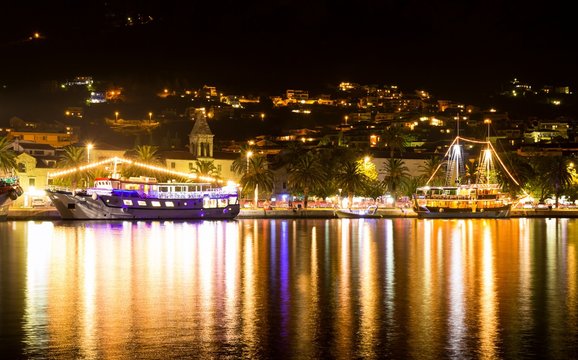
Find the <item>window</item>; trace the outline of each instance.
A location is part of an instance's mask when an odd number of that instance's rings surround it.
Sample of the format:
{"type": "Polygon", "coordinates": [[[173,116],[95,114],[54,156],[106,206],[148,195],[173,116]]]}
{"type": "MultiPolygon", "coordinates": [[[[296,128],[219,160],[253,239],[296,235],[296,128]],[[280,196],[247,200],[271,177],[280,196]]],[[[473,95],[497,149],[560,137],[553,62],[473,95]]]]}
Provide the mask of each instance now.
{"type": "Polygon", "coordinates": [[[170,167],[172,168],[170,169],[175,169],[176,167],[176,166],[175,162],[171,162],[170,167]]]}
{"type": "Polygon", "coordinates": [[[35,178],[29,178],[29,186],[35,186],[35,178]]]}
{"type": "Polygon", "coordinates": [[[26,173],[26,165],[23,163],[19,163],[18,162],[17,167],[18,172],[22,173],[26,173]]]}

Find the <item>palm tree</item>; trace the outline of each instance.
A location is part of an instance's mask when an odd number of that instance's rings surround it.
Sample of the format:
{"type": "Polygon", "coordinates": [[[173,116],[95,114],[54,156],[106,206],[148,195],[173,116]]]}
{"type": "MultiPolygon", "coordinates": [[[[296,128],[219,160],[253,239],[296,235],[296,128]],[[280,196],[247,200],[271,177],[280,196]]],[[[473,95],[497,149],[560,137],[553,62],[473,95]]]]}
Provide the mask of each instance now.
{"type": "Polygon", "coordinates": [[[217,168],[214,164],[214,160],[195,160],[195,164],[192,171],[199,177],[210,177],[216,180],[218,179],[220,174],[217,168]]]}
{"type": "Polygon", "coordinates": [[[293,191],[300,191],[303,193],[304,201],[304,208],[306,209],[308,205],[308,198],[310,191],[322,187],[325,182],[325,173],[318,157],[313,152],[308,152],[303,155],[298,157],[288,165],[288,184],[293,191]]]}
{"type": "MultiPolygon", "coordinates": [[[[127,157],[131,157],[137,162],[149,165],[156,166],[162,165],[159,157],[157,152],[159,147],[148,145],[138,145],[135,149],[130,152],[130,154],[126,154],[127,157]]],[[[134,165],[132,165],[123,171],[123,175],[126,177],[147,175],[148,176],[159,176],[163,178],[167,175],[160,174],[156,171],[152,169],[149,169],[134,165]]]]}
{"type": "Polygon", "coordinates": [[[405,164],[403,160],[399,159],[391,158],[386,160],[383,164],[382,170],[384,171],[385,175],[383,182],[387,190],[391,192],[396,200],[398,196],[398,191],[399,187],[405,183],[409,178],[410,174],[408,168],[405,164]]]}
{"type": "Polygon", "coordinates": [[[442,185],[445,180],[445,170],[444,168],[445,162],[442,157],[438,155],[434,155],[418,167],[426,182],[431,178],[430,185],[442,185]]]}
{"type": "MultiPolygon", "coordinates": [[[[70,145],[63,148],[63,152],[57,164],[58,168],[72,168],[77,167],[86,163],[86,155],[84,147],[79,147],[70,145]]],[[[71,172],[70,178],[66,180],[62,180],[62,184],[69,184],[73,189],[77,188],[78,183],[82,178],[83,173],[79,171],[71,172]]]]}
{"type": "Polygon", "coordinates": [[[398,151],[400,154],[403,153],[409,141],[409,137],[402,128],[394,125],[389,125],[383,133],[383,140],[387,147],[390,151],[390,158],[393,158],[396,151],[398,151]]]}
{"type": "Polygon", "coordinates": [[[242,175],[246,174],[249,170],[250,157],[252,156],[252,151],[249,145],[243,145],[240,149],[240,153],[239,157],[234,160],[230,168],[238,175],[242,175]]]}
{"type": "Polygon", "coordinates": [[[562,191],[569,187],[572,182],[572,173],[570,169],[570,162],[568,158],[564,156],[553,156],[548,158],[542,163],[545,165],[542,170],[543,177],[542,178],[545,183],[553,187],[555,198],[555,204],[558,208],[559,197],[562,195],[562,191]]]}
{"type": "Polygon", "coordinates": [[[359,194],[363,192],[368,180],[364,174],[359,162],[355,160],[348,160],[341,164],[334,175],[334,179],[338,187],[342,189],[347,194],[349,206],[353,203],[353,197],[355,194],[359,194]]]}
{"type": "MultiPolygon", "coordinates": [[[[249,163],[248,170],[241,178],[241,185],[244,191],[248,196],[251,192],[255,192],[256,195],[258,191],[271,194],[274,184],[274,177],[273,172],[269,169],[266,158],[263,156],[251,156],[247,162],[249,163]]],[[[254,204],[255,208],[258,204],[254,204]]]]}
{"type": "Polygon", "coordinates": [[[17,166],[16,161],[16,154],[11,147],[13,146],[12,142],[5,137],[0,137],[0,171],[6,174],[11,174],[17,166]]]}
{"type": "Polygon", "coordinates": [[[158,147],[149,145],[138,145],[135,149],[137,161],[142,162],[148,164],[152,164],[157,165],[161,163],[160,159],[158,155],[158,147]]]}

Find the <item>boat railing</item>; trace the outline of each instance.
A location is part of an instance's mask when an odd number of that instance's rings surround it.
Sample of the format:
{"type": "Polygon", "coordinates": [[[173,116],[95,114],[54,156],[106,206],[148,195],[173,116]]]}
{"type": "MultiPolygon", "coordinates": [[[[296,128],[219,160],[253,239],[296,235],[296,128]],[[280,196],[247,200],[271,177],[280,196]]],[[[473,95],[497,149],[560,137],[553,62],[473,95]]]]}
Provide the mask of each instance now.
{"type": "Polygon", "coordinates": [[[168,192],[150,191],[148,196],[157,197],[163,199],[187,199],[193,198],[198,199],[202,198],[206,196],[213,197],[221,197],[225,195],[235,195],[231,191],[227,191],[220,189],[207,189],[202,191],[178,191],[168,192]]]}

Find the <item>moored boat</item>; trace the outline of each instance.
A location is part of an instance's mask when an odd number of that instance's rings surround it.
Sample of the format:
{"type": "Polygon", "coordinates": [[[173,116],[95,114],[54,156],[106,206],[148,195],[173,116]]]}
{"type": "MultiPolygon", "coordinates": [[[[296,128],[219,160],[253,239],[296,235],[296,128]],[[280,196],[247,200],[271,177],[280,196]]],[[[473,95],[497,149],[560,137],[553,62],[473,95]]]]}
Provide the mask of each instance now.
{"type": "Polygon", "coordinates": [[[506,169],[503,163],[488,140],[484,142],[464,138],[457,136],[450,146],[446,155],[447,161],[446,184],[442,186],[430,186],[429,184],[436,174],[434,172],[424,187],[418,187],[413,195],[413,208],[419,218],[506,218],[510,216],[512,201],[510,194],[504,191],[501,185],[497,182],[495,162],[499,163],[503,170],[509,175],[514,184],[518,184],[506,169]],[[463,162],[463,156],[460,140],[483,146],[477,166],[475,181],[466,180],[463,162]]]}
{"type": "Polygon", "coordinates": [[[240,209],[238,188],[234,186],[214,187],[207,183],[178,183],[174,182],[160,183],[153,178],[140,177],[125,179],[99,178],[95,180],[94,187],[79,191],[72,191],[53,189],[47,189],[47,194],[63,219],[77,219],[96,220],[111,219],[144,220],[151,219],[184,220],[207,219],[234,219],[239,213],[240,209]]]}
{"type": "Polygon", "coordinates": [[[335,215],[339,218],[382,218],[383,216],[378,213],[378,206],[372,205],[365,209],[341,209],[335,210],[335,215]]]}
{"type": "Polygon", "coordinates": [[[19,181],[17,177],[4,177],[0,179],[0,220],[4,220],[7,218],[10,205],[16,200],[23,194],[23,190],[19,184],[19,181]]]}

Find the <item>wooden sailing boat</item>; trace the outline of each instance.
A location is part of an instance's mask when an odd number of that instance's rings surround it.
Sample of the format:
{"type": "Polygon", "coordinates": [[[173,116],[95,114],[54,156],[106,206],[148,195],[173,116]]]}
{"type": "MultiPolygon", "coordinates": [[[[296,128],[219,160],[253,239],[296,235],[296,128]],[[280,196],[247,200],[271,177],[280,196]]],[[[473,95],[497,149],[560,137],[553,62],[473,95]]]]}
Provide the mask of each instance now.
{"type": "Polygon", "coordinates": [[[413,208],[419,218],[504,218],[509,217],[512,204],[510,193],[504,192],[496,177],[497,164],[510,176],[514,183],[518,184],[509,172],[495,150],[489,139],[489,120],[488,125],[488,137],[486,141],[480,141],[459,137],[459,123],[458,126],[458,134],[450,146],[445,156],[447,166],[445,186],[429,186],[430,183],[435,176],[441,165],[435,171],[424,186],[418,188],[413,196],[413,208]],[[462,143],[469,143],[480,146],[480,151],[476,177],[474,182],[466,181],[464,155],[462,143]]]}

